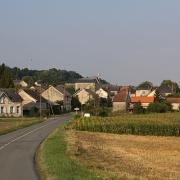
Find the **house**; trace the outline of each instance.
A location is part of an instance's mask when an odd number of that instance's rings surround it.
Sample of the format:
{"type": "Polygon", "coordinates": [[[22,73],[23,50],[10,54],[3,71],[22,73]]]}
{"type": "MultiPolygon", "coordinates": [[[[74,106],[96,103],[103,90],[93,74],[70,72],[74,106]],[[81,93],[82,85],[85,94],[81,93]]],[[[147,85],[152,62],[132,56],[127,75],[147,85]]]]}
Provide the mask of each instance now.
{"type": "Polygon", "coordinates": [[[167,100],[170,104],[171,102],[172,108],[173,110],[178,111],[180,110],[180,98],[168,97],[167,100]]]}
{"type": "Polygon", "coordinates": [[[113,112],[127,112],[129,107],[130,100],[129,89],[128,87],[122,87],[118,93],[114,96],[113,101],[113,112]]]}
{"type": "Polygon", "coordinates": [[[129,86],[129,91],[130,97],[135,97],[136,95],[136,88],[133,86],[129,86]]]}
{"type": "Polygon", "coordinates": [[[98,96],[98,97],[106,99],[108,98],[109,94],[104,88],[101,88],[97,90],[96,93],[98,96]]]}
{"type": "Polygon", "coordinates": [[[113,85],[109,85],[107,88],[113,98],[117,93],[118,95],[119,90],[120,92],[121,86],[113,85]]]}
{"type": "Polygon", "coordinates": [[[18,87],[27,88],[28,86],[28,84],[23,80],[14,80],[13,82],[15,87],[20,86],[18,87]]]}
{"type": "Polygon", "coordinates": [[[86,89],[90,89],[94,91],[95,91],[99,88],[99,84],[101,80],[100,81],[98,77],[85,77],[87,78],[82,78],[78,80],[75,84],[75,88],[76,92],[78,90],[86,89]]]}
{"type": "Polygon", "coordinates": [[[8,116],[19,117],[23,116],[23,108],[22,99],[15,90],[11,89],[1,89],[0,92],[0,116],[8,116]]]}
{"type": "Polygon", "coordinates": [[[142,97],[144,96],[139,97],[135,96],[137,97],[131,97],[131,103],[134,104],[140,102],[142,107],[146,109],[149,105],[149,104],[154,102],[155,100],[155,98],[153,97],[142,97]]]}
{"type": "Polygon", "coordinates": [[[23,100],[23,102],[22,100],[24,114],[28,115],[28,114],[32,108],[35,108],[39,110],[41,107],[41,110],[47,110],[49,108],[48,103],[49,102],[38,93],[35,91],[31,89],[21,89],[18,91],[19,97],[20,95],[23,100]]]}
{"type": "Polygon", "coordinates": [[[65,86],[59,85],[55,87],[50,85],[48,89],[44,91],[41,95],[47,100],[51,103],[58,103],[62,102],[63,106],[64,106],[63,108],[67,111],[71,111],[71,102],[72,98],[71,94],[66,91],[64,87],[65,86]]]}
{"type": "Polygon", "coordinates": [[[81,104],[83,105],[89,102],[89,101],[93,100],[97,98],[97,96],[96,92],[90,89],[83,89],[78,91],[73,95],[78,98],[81,104]]]}
{"type": "Polygon", "coordinates": [[[153,88],[153,84],[150,82],[146,82],[148,81],[141,83],[136,89],[136,96],[138,97],[145,96],[143,97],[147,96],[152,92],[153,88]]]}
{"type": "Polygon", "coordinates": [[[163,86],[153,88],[151,92],[146,96],[151,97],[155,97],[156,95],[156,91],[160,92],[159,93],[162,97],[166,97],[172,95],[173,92],[171,88],[165,85],[161,85],[163,86]]]}

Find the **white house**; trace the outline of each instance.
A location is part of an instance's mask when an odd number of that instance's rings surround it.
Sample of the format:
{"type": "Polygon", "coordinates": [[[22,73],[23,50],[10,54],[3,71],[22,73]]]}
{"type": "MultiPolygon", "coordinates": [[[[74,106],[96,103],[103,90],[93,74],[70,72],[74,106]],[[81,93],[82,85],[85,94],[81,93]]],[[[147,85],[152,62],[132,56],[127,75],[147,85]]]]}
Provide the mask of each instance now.
{"type": "Polygon", "coordinates": [[[150,82],[144,82],[140,84],[136,89],[136,96],[139,97],[144,96],[148,96],[153,90],[153,84],[150,82]]]}
{"type": "Polygon", "coordinates": [[[98,97],[107,99],[108,97],[108,92],[106,91],[102,88],[100,88],[100,89],[96,91],[96,93],[98,96],[98,97]]]}
{"type": "Polygon", "coordinates": [[[19,117],[23,116],[23,111],[22,98],[18,95],[16,91],[12,89],[6,89],[2,90],[1,88],[0,93],[0,116],[8,116],[19,117]]]}

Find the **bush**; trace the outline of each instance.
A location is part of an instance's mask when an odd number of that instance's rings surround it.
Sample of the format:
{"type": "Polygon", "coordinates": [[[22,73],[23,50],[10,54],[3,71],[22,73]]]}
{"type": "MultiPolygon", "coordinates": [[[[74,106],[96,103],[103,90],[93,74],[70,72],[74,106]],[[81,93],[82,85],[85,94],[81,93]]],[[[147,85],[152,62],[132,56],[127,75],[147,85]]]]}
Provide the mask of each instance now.
{"type": "Polygon", "coordinates": [[[150,112],[163,113],[167,112],[171,110],[170,106],[166,103],[164,102],[165,103],[155,102],[150,104],[149,103],[148,110],[147,108],[148,112],[150,112]]]}
{"type": "Polygon", "coordinates": [[[140,102],[134,104],[133,113],[136,114],[141,114],[145,112],[145,109],[142,107],[140,102]]]}

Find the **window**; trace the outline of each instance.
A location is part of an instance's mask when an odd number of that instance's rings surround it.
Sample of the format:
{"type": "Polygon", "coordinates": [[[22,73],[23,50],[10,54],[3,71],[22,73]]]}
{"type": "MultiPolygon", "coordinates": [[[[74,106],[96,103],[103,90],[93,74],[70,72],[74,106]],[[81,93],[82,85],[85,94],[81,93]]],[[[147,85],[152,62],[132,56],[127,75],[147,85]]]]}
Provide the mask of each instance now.
{"type": "Polygon", "coordinates": [[[10,114],[13,114],[13,111],[14,109],[12,105],[10,108],[10,114]]]}
{"type": "Polygon", "coordinates": [[[20,107],[18,106],[17,106],[17,113],[18,115],[20,111],[20,107]]]}
{"type": "Polygon", "coordinates": [[[1,114],[5,113],[4,112],[4,108],[5,107],[1,106],[1,114]]]}

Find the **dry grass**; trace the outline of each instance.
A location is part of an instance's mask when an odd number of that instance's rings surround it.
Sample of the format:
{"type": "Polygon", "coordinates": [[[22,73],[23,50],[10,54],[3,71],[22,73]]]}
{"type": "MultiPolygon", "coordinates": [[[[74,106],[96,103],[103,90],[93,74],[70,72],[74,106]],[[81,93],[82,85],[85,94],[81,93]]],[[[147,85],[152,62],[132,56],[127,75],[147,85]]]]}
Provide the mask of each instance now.
{"type": "Polygon", "coordinates": [[[90,168],[102,170],[106,172],[109,172],[117,178],[125,179],[180,179],[180,137],[167,137],[145,136],[121,135],[108,134],[104,133],[83,132],[70,130],[66,132],[68,144],[68,154],[71,154],[71,157],[79,161],[90,168]]]}
{"type": "Polygon", "coordinates": [[[38,118],[0,118],[0,135],[5,134],[18,129],[21,128],[25,127],[38,123],[43,122],[43,120],[39,120],[38,118]]]}

